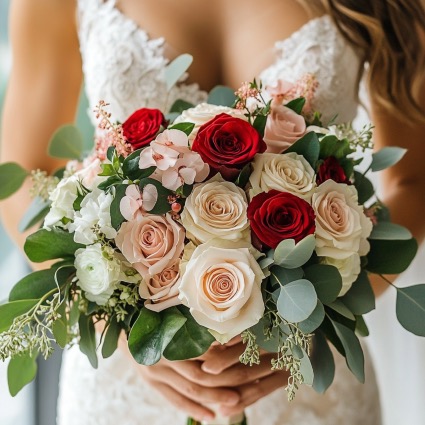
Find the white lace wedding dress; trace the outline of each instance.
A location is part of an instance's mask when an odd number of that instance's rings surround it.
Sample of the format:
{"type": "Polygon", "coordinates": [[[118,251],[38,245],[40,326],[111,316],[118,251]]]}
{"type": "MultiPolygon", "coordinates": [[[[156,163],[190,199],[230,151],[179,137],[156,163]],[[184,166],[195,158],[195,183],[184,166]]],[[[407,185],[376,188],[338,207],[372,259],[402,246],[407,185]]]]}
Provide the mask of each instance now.
{"type": "MultiPolygon", "coordinates": [[[[100,99],[110,102],[113,117],[122,121],[135,110],[143,106],[164,108],[178,98],[196,103],[205,99],[206,94],[200,91],[196,85],[179,85],[167,98],[163,77],[164,67],[167,63],[163,51],[165,43],[164,39],[153,39],[117,9],[114,0],[79,0],[79,32],[85,79],[91,110],[100,99]]],[[[85,356],[76,347],[65,353],[62,369],[58,419],[58,425],[185,425],[186,415],[172,407],[164,398],[143,381],[126,357],[118,351],[109,359],[100,361],[98,370],[92,369],[85,356]]],[[[276,44],[277,57],[274,65],[264,71],[261,76],[263,82],[271,84],[278,78],[293,80],[308,72],[314,73],[320,82],[315,108],[323,112],[325,121],[339,112],[339,121],[353,120],[356,113],[356,78],[359,61],[354,52],[339,33],[329,17],[325,16],[311,21],[287,39],[276,44]]],[[[366,385],[359,384],[346,367],[344,359],[335,352],[336,380],[325,395],[317,395],[311,388],[303,387],[298,393],[294,402],[289,404],[282,388],[247,409],[248,424],[255,425],[377,425],[381,423],[378,391],[369,356],[366,351],[366,385]]]]}

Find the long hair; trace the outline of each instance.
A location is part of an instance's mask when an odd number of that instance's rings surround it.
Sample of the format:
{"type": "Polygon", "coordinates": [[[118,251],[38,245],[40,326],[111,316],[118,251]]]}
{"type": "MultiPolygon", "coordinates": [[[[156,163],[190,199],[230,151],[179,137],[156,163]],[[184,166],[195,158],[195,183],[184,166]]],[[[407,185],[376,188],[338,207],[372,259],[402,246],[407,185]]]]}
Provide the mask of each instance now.
{"type": "MultiPolygon", "coordinates": [[[[425,11],[421,0],[319,0],[326,13],[330,14],[341,32],[362,54],[363,63],[368,63],[367,80],[371,97],[376,105],[394,113],[401,112],[412,121],[425,123],[425,105],[421,104],[418,96],[419,90],[425,91],[425,11]]],[[[363,72],[363,67],[359,74],[359,81],[363,72]]]]}

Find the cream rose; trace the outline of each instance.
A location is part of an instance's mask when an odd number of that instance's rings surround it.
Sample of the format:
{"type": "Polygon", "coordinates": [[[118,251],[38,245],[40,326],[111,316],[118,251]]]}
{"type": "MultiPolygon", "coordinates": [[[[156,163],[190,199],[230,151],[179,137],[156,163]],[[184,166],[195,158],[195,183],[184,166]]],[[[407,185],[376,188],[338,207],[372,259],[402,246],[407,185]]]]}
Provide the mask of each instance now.
{"type": "Polygon", "coordinates": [[[109,256],[103,252],[101,245],[99,243],[76,250],[75,259],[74,263],[76,270],[76,276],[78,280],[78,286],[83,289],[88,300],[95,302],[99,305],[105,305],[112,294],[118,282],[120,281],[121,271],[120,263],[114,258],[109,256]]]}
{"type": "Polygon", "coordinates": [[[199,324],[208,328],[218,341],[225,343],[248,328],[258,323],[264,312],[264,304],[261,291],[261,285],[264,275],[254,256],[250,252],[249,245],[227,241],[214,240],[197,247],[188,263],[180,285],[180,298],[185,305],[189,307],[192,315],[199,324]]]}
{"type": "Polygon", "coordinates": [[[337,268],[341,275],[342,279],[342,288],[340,292],[339,297],[340,297],[346,294],[356,280],[361,271],[361,264],[360,257],[356,252],[348,257],[343,259],[337,259],[329,257],[324,257],[321,259],[321,263],[333,266],[337,268]]]}
{"type": "Polygon", "coordinates": [[[206,103],[201,103],[195,107],[183,111],[181,115],[177,117],[173,124],[184,122],[188,122],[196,124],[189,137],[190,142],[194,140],[197,134],[200,127],[204,124],[212,119],[219,114],[224,113],[247,121],[247,116],[246,118],[243,111],[228,107],[208,104],[206,103]]]}
{"type": "Polygon", "coordinates": [[[364,213],[362,206],[358,204],[358,195],[355,187],[344,184],[338,184],[332,180],[328,180],[317,187],[312,198],[312,206],[316,215],[316,251],[319,256],[330,257],[336,259],[343,259],[348,257],[355,253],[360,253],[360,255],[366,255],[369,250],[369,245],[367,240],[372,230],[372,222],[364,213]]]}
{"type": "Polygon", "coordinates": [[[216,238],[231,240],[249,239],[249,224],[247,216],[247,201],[246,196],[243,190],[231,182],[219,181],[212,181],[197,185],[187,199],[183,210],[181,214],[181,219],[187,233],[187,237],[196,243],[204,243],[211,239],[216,238]]]}
{"type": "Polygon", "coordinates": [[[264,139],[268,147],[266,152],[275,153],[281,153],[304,135],[306,131],[306,124],[304,118],[287,107],[281,105],[272,107],[271,112],[267,119],[265,130],[264,139]]]}
{"type": "Polygon", "coordinates": [[[146,300],[145,307],[151,310],[158,312],[181,303],[180,299],[178,298],[179,292],[178,288],[180,283],[179,260],[156,275],[142,280],[139,287],[139,293],[141,297],[146,300]]]}
{"type": "Polygon", "coordinates": [[[179,259],[184,247],[184,230],[178,223],[174,221],[169,213],[164,216],[156,215],[146,215],[138,214],[134,220],[123,223],[115,239],[118,247],[126,258],[131,264],[145,279],[156,275],[161,272],[179,259]]]}
{"type": "Polygon", "coordinates": [[[250,177],[250,181],[252,188],[252,197],[262,192],[267,192],[272,189],[291,193],[310,202],[316,183],[316,178],[314,170],[305,158],[301,155],[292,152],[285,154],[275,154],[269,153],[257,154],[253,163],[253,171],[250,177]]]}

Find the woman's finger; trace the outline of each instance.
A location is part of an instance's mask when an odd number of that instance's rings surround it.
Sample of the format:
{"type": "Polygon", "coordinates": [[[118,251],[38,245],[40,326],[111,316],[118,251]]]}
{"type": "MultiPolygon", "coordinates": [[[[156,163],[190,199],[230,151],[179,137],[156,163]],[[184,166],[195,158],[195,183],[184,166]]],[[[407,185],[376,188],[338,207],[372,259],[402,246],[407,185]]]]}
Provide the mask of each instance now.
{"type": "Polygon", "coordinates": [[[242,343],[238,343],[228,347],[220,352],[213,350],[207,353],[201,366],[203,371],[212,374],[219,374],[230,367],[241,362],[239,359],[244,350],[244,347],[242,343]]]}

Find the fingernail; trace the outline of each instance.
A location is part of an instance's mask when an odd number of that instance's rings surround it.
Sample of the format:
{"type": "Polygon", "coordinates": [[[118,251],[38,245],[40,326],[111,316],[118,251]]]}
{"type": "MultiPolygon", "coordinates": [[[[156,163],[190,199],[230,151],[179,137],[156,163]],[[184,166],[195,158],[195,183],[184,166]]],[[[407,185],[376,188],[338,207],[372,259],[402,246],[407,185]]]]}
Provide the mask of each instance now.
{"type": "Polygon", "coordinates": [[[239,403],[240,399],[241,398],[237,395],[232,395],[228,396],[224,403],[228,405],[234,406],[235,405],[239,403]]]}

